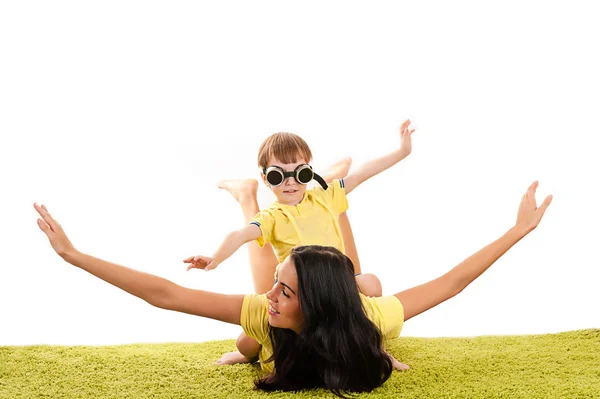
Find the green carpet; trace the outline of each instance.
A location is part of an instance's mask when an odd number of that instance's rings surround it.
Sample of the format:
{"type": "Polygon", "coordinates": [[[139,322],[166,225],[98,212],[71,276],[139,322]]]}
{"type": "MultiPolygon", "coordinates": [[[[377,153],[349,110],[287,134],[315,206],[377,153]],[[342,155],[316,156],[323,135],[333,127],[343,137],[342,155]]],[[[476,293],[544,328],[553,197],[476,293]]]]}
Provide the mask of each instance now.
{"type": "MultiPolygon", "coordinates": [[[[26,347],[0,346],[0,398],[242,398],[335,397],[322,390],[305,391],[299,394],[283,393],[263,393],[253,390],[253,379],[260,373],[256,365],[216,366],[212,364],[224,352],[234,350],[234,340],[193,344],[144,344],[98,347],[32,346],[26,347]]],[[[387,349],[400,360],[410,365],[412,370],[404,372],[394,372],[391,378],[381,387],[369,394],[362,394],[359,398],[600,398],[600,328],[555,334],[520,336],[492,336],[468,338],[400,338],[388,343],[387,349]]]]}

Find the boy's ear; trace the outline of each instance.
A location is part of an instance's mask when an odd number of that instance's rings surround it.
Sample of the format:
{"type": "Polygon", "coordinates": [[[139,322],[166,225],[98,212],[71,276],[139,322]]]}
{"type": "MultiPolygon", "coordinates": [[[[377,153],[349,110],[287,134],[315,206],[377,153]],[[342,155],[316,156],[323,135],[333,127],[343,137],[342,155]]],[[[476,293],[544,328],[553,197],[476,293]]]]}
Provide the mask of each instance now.
{"type": "Polygon", "coordinates": [[[270,188],[270,185],[268,183],[266,179],[266,175],[265,174],[261,172],[261,177],[263,181],[263,182],[266,186],[270,188]]]}

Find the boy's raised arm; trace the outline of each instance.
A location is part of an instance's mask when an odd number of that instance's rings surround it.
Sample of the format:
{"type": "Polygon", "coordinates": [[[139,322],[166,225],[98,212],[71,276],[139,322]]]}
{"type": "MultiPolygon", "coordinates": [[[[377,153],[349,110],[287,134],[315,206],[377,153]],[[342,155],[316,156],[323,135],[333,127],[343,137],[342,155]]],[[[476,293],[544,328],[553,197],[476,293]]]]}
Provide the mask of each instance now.
{"type": "Polygon", "coordinates": [[[217,250],[212,257],[208,257],[200,255],[189,257],[183,261],[190,264],[187,269],[198,268],[203,269],[207,271],[215,268],[222,262],[228,258],[240,248],[244,244],[258,238],[262,235],[260,227],[259,227],[254,224],[251,224],[241,229],[232,232],[227,235],[221,245],[217,250]]]}
{"type": "Polygon", "coordinates": [[[400,129],[401,144],[399,148],[388,154],[379,158],[369,161],[362,165],[355,171],[344,178],[344,185],[346,194],[350,193],[350,192],[363,182],[389,168],[403,159],[411,153],[412,148],[411,135],[415,129],[409,130],[410,120],[406,120],[402,125],[400,129]]]}

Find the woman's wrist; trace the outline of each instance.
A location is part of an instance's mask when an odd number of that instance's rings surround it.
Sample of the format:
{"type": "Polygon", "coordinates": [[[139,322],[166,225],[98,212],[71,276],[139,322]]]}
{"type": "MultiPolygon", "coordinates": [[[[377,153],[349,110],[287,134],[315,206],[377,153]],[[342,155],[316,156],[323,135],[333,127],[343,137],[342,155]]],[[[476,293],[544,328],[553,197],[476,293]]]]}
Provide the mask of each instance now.
{"type": "Polygon", "coordinates": [[[66,261],[66,262],[78,267],[79,267],[79,261],[83,255],[83,254],[74,248],[67,250],[63,253],[59,255],[66,261]]]}

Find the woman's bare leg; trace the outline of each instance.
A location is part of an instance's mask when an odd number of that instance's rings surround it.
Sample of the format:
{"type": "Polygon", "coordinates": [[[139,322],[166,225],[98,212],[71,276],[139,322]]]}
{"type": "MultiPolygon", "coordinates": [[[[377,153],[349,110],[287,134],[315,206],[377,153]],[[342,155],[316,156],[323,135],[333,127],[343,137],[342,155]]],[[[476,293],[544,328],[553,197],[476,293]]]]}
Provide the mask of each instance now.
{"type": "MultiPolygon", "coordinates": [[[[256,294],[266,293],[271,289],[274,283],[274,274],[278,261],[275,255],[271,244],[266,244],[262,249],[255,240],[247,244],[248,248],[251,271],[256,294]]],[[[218,183],[218,187],[226,190],[230,192],[236,201],[240,204],[244,217],[245,223],[249,223],[254,216],[260,211],[258,206],[257,197],[258,182],[254,179],[247,179],[245,180],[223,180],[218,183]]]]}
{"type": "Polygon", "coordinates": [[[372,297],[382,297],[382,288],[381,283],[378,277],[370,273],[362,274],[355,277],[357,284],[359,288],[360,292],[367,296],[372,297]]]}
{"type": "Polygon", "coordinates": [[[404,371],[410,369],[410,367],[406,364],[400,362],[387,352],[386,352],[392,361],[392,364],[394,369],[404,371]]]}
{"type": "Polygon", "coordinates": [[[249,337],[243,332],[237,339],[236,344],[238,351],[225,353],[216,363],[217,364],[228,365],[253,362],[257,360],[261,346],[254,339],[249,337]]]}

